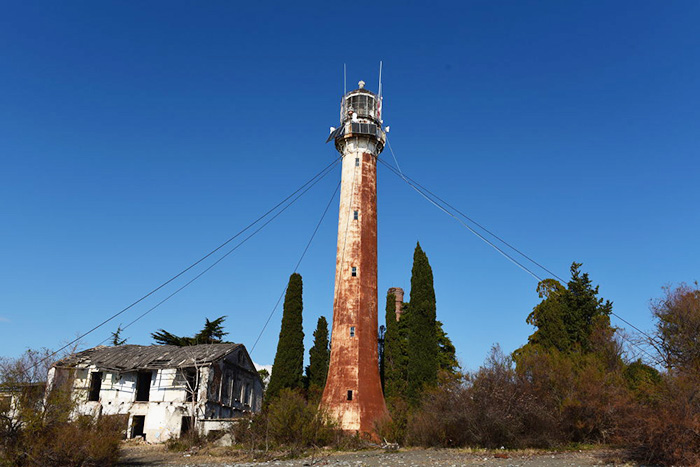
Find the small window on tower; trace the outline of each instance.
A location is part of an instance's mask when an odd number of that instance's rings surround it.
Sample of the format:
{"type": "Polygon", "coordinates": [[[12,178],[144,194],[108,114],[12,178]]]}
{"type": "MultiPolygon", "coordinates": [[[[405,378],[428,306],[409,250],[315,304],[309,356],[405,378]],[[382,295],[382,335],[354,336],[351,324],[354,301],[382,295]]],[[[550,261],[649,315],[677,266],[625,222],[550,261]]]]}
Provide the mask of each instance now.
{"type": "Polygon", "coordinates": [[[350,328],[350,337],[355,337],[355,328],[356,327],[352,326],[350,328]]]}
{"type": "Polygon", "coordinates": [[[360,160],[361,159],[357,158],[355,160],[355,166],[359,166],[360,164],[360,162],[359,164],[360,160]]]}
{"type": "Polygon", "coordinates": [[[352,390],[348,390],[347,393],[347,399],[348,401],[352,401],[353,399],[353,392],[352,390]]]}
{"type": "Polygon", "coordinates": [[[352,267],[351,270],[351,275],[354,277],[358,276],[357,275],[357,269],[356,267],[352,267]]]}
{"type": "Polygon", "coordinates": [[[359,213],[356,209],[353,214],[353,216],[354,220],[358,220],[359,213]]]}

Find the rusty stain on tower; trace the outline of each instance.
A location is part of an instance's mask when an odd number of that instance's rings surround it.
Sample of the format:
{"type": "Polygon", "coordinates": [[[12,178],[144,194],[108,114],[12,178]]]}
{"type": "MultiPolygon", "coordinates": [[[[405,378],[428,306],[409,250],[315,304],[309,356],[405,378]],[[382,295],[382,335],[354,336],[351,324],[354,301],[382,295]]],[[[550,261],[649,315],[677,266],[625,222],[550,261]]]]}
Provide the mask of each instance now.
{"type": "Polygon", "coordinates": [[[364,433],[373,433],[375,422],[387,415],[379,374],[377,331],[378,322],[377,257],[377,189],[376,180],[377,156],[383,149],[386,139],[381,120],[381,97],[365,89],[364,82],[360,80],[359,88],[344,95],[341,104],[340,128],[332,128],[328,141],[334,140],[336,148],[342,156],[341,195],[340,200],[331,353],[328,376],[321,403],[339,422],[343,430],[364,433]]]}

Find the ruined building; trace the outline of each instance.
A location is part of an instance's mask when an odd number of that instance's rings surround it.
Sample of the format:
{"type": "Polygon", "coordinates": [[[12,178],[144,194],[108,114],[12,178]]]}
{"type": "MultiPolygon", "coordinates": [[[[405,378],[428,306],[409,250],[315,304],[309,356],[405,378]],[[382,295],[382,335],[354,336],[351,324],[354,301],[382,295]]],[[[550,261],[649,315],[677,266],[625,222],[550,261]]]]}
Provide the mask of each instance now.
{"type": "Polygon", "coordinates": [[[162,442],[195,429],[201,434],[226,428],[233,418],[260,410],[263,392],[263,384],[244,346],[232,343],[228,344],[206,344],[182,347],[163,345],[140,346],[135,344],[110,347],[101,346],[74,354],[54,364],[49,372],[48,387],[65,382],[70,383],[76,403],[76,415],[96,416],[118,414],[128,415],[126,433],[129,438],[142,437],[150,442],[162,442]]]}
{"type": "Polygon", "coordinates": [[[365,433],[373,433],[375,422],[387,414],[378,368],[377,267],[377,187],[376,180],[377,156],[383,149],[386,139],[381,120],[381,97],[364,88],[364,82],[360,81],[359,88],[344,95],[341,102],[341,121],[339,129],[333,129],[327,141],[333,140],[338,151],[342,156],[342,167],[334,300],[331,355],[327,380],[321,404],[338,419],[343,430],[365,433]]]}
{"type": "Polygon", "coordinates": [[[403,313],[403,309],[404,289],[396,287],[388,288],[388,294],[393,294],[395,297],[395,308],[396,322],[400,321],[401,316],[403,313]]]}

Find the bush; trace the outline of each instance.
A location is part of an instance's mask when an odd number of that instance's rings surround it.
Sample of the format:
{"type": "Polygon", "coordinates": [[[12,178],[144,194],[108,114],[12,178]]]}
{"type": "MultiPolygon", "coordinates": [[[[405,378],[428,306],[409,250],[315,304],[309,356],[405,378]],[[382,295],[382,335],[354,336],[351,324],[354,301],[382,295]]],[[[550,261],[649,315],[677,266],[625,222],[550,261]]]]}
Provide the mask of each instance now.
{"type": "Polygon", "coordinates": [[[278,396],[269,402],[262,412],[247,419],[243,419],[233,427],[232,432],[235,442],[252,451],[275,449],[287,449],[293,454],[297,454],[306,448],[331,445],[338,446],[347,442],[346,438],[326,413],[314,402],[308,402],[298,390],[282,389],[278,396]]]}
{"type": "Polygon", "coordinates": [[[632,456],[644,462],[650,462],[668,465],[700,465],[700,389],[700,377],[696,375],[682,375],[674,378],[667,375],[656,391],[656,396],[651,404],[645,400],[636,405],[636,411],[628,417],[623,441],[625,445],[632,449],[632,456]]]}
{"type": "MultiPolygon", "coordinates": [[[[170,451],[179,452],[183,452],[202,445],[204,441],[195,428],[177,438],[173,437],[168,439],[165,443],[166,448],[170,451]]],[[[206,441],[210,440],[208,435],[206,441]]]]}
{"type": "MultiPolygon", "coordinates": [[[[43,390],[36,392],[37,384],[26,384],[20,377],[13,380],[7,376],[12,374],[3,370],[3,383],[13,391],[15,402],[2,406],[0,429],[0,465],[11,465],[21,467],[31,467],[110,466],[115,465],[119,457],[119,449],[127,424],[126,416],[79,417],[71,420],[71,414],[75,405],[71,396],[72,376],[63,380],[53,388],[44,400],[43,390]]],[[[19,359],[13,363],[12,368],[20,368],[23,360],[19,359]]],[[[33,366],[24,362],[25,371],[33,366]]]]}
{"type": "Polygon", "coordinates": [[[511,448],[534,447],[547,447],[560,443],[560,422],[555,411],[535,395],[532,384],[515,372],[511,358],[503,355],[499,348],[495,347],[485,365],[478,372],[454,379],[427,394],[420,408],[409,418],[407,442],[414,445],[451,447],[458,446],[477,446],[490,448],[507,447],[511,448]]]}
{"type": "Polygon", "coordinates": [[[410,413],[410,409],[408,403],[400,397],[393,397],[386,400],[388,411],[392,415],[377,422],[375,428],[378,436],[383,440],[394,443],[402,444],[405,442],[410,413]]]}
{"type": "Polygon", "coordinates": [[[74,421],[44,425],[34,429],[23,430],[18,439],[14,449],[4,449],[0,459],[11,465],[32,467],[46,466],[59,467],[84,466],[82,467],[112,466],[116,464],[119,458],[119,450],[126,422],[125,416],[103,416],[96,420],[90,417],[82,417],[74,421]]]}

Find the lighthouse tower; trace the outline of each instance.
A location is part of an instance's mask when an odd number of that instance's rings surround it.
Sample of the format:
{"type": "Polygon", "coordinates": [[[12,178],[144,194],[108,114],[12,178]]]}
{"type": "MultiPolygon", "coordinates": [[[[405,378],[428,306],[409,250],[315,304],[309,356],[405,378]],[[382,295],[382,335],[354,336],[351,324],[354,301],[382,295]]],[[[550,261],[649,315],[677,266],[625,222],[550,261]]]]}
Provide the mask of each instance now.
{"type": "Polygon", "coordinates": [[[341,102],[340,127],[332,131],[327,141],[333,140],[342,157],[342,171],[337,250],[331,352],[328,375],[321,404],[330,414],[338,419],[343,430],[364,433],[373,433],[375,422],[387,414],[378,368],[378,353],[377,224],[377,188],[376,179],[377,157],[384,147],[386,137],[381,125],[381,98],[364,88],[365,82],[359,81],[359,88],[344,95],[341,102]]]}

